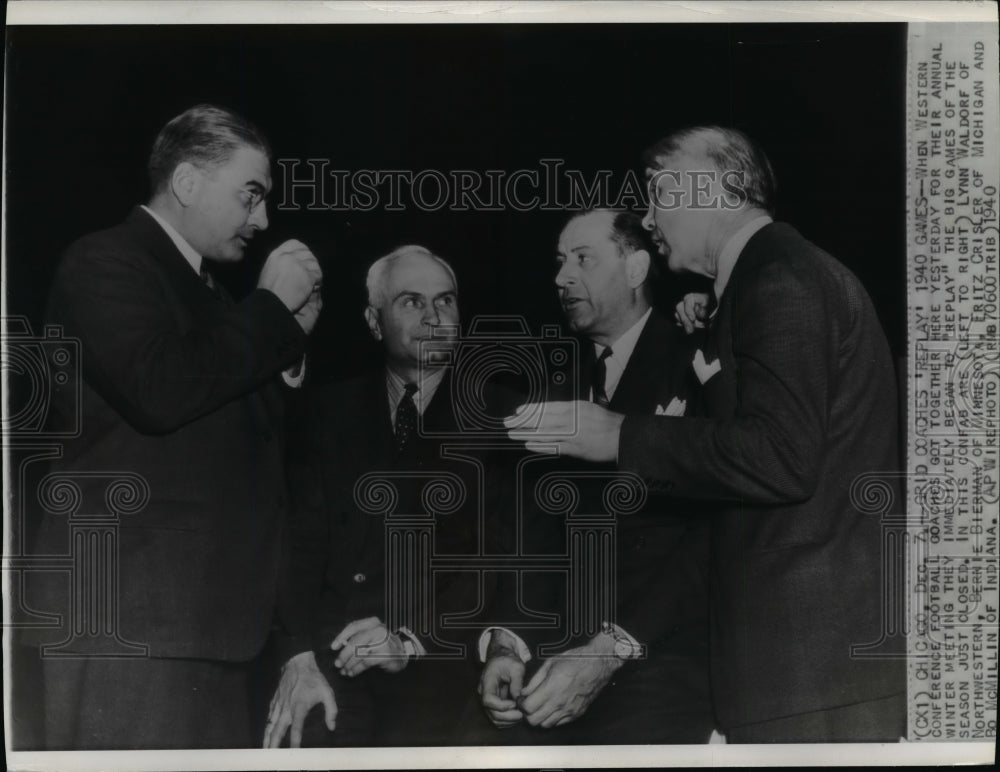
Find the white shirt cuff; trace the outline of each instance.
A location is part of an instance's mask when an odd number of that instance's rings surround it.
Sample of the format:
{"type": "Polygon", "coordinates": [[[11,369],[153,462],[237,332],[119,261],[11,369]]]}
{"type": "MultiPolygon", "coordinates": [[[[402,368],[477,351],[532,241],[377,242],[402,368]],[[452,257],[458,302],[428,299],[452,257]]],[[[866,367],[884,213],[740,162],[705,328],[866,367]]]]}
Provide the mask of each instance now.
{"type": "Polygon", "coordinates": [[[509,634],[515,641],[516,652],[519,658],[525,663],[529,662],[532,658],[531,652],[526,644],[517,634],[506,628],[499,626],[492,626],[485,629],[481,635],[478,642],[478,649],[479,659],[481,663],[486,663],[488,647],[494,630],[502,630],[509,634]]]}
{"type": "Polygon", "coordinates": [[[287,386],[291,388],[300,388],[304,380],[306,368],[306,357],[304,354],[301,361],[296,365],[287,369],[282,372],[282,377],[287,386]]]}

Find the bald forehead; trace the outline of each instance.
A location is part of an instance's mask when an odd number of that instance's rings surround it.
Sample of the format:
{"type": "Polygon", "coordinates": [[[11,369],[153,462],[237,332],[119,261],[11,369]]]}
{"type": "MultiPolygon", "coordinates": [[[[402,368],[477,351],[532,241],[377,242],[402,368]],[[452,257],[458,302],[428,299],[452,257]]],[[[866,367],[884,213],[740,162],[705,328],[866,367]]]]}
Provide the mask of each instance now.
{"type": "Polygon", "coordinates": [[[430,255],[415,253],[401,256],[392,262],[389,267],[385,281],[389,291],[390,299],[402,291],[431,284],[454,290],[454,283],[449,272],[439,261],[430,255]]]}

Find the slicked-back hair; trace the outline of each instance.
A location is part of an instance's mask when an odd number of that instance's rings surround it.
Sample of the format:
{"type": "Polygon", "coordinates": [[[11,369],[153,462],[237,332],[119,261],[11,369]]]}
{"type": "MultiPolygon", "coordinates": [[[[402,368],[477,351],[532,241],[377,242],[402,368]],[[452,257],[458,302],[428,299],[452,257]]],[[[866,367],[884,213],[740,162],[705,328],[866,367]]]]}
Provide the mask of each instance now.
{"type": "Polygon", "coordinates": [[[625,257],[631,253],[643,250],[649,254],[650,260],[645,286],[652,287],[662,274],[661,258],[651,239],[650,233],[643,227],[642,218],[639,214],[627,210],[600,208],[590,208],[575,213],[568,219],[567,224],[577,219],[596,213],[607,213],[612,215],[610,238],[617,247],[620,256],[625,257]]]}
{"type": "Polygon", "coordinates": [[[697,126],[679,130],[657,141],[644,151],[642,161],[645,167],[657,170],[663,169],[666,159],[676,154],[688,154],[696,157],[703,156],[721,173],[734,172],[742,176],[742,187],[746,203],[774,214],[777,184],[771,163],[761,148],[743,132],[736,129],[717,126],[697,126]]]}
{"type": "Polygon", "coordinates": [[[178,164],[186,161],[202,168],[212,169],[227,162],[238,148],[246,146],[258,150],[271,159],[271,149],[266,139],[257,127],[231,110],[208,104],[199,104],[185,111],[168,122],[159,133],[154,142],[147,167],[151,190],[154,195],[165,188],[178,164]]]}
{"type": "Polygon", "coordinates": [[[413,255],[418,255],[430,258],[443,267],[450,277],[456,293],[458,288],[457,281],[454,271],[448,262],[430,251],[424,247],[417,245],[406,245],[400,247],[374,261],[368,270],[366,280],[367,304],[373,308],[378,309],[386,300],[385,291],[386,277],[393,264],[401,258],[413,255]]]}

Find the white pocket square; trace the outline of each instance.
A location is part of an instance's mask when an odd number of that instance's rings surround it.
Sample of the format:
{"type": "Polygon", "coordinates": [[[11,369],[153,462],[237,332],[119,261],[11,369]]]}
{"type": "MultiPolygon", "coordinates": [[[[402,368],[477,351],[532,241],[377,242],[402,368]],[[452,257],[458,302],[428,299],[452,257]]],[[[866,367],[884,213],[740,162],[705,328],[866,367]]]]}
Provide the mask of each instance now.
{"type": "Polygon", "coordinates": [[[703,351],[698,349],[692,363],[696,374],[701,384],[704,384],[716,374],[721,371],[721,362],[717,359],[710,363],[706,362],[703,351]]]}
{"type": "Polygon", "coordinates": [[[682,400],[675,396],[667,406],[657,405],[655,415],[660,416],[683,416],[686,409],[686,400],[682,400]]]}

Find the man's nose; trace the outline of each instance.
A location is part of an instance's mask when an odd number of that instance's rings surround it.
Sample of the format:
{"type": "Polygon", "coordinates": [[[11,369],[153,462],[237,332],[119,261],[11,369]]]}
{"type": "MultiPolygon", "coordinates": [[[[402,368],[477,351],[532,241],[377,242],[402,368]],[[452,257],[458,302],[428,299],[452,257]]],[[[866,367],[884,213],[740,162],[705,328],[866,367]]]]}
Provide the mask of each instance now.
{"type": "Polygon", "coordinates": [[[574,271],[569,260],[564,263],[562,263],[555,277],[555,282],[558,288],[562,289],[575,280],[574,271]]]}
{"type": "Polygon", "coordinates": [[[440,324],[440,310],[436,303],[430,303],[424,308],[423,320],[425,324],[435,326],[440,324]]]}
{"type": "Polygon", "coordinates": [[[646,213],[642,220],[642,226],[648,231],[653,232],[655,225],[653,214],[654,203],[651,201],[646,213]]]}
{"type": "Polygon", "coordinates": [[[269,223],[266,211],[267,202],[263,200],[253,209],[248,220],[249,225],[254,228],[261,231],[266,230],[269,223]]]}

